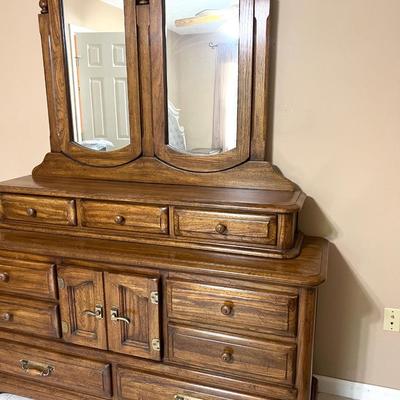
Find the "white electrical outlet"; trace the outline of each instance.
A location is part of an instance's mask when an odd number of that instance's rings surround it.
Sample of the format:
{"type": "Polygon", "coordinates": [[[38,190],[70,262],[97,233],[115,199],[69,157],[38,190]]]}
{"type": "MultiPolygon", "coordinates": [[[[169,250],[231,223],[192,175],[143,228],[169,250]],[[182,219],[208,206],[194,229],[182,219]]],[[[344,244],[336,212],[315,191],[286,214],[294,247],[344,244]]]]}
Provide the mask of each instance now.
{"type": "Polygon", "coordinates": [[[400,309],[385,308],[384,313],[384,330],[387,331],[396,332],[400,332],[400,309]]]}

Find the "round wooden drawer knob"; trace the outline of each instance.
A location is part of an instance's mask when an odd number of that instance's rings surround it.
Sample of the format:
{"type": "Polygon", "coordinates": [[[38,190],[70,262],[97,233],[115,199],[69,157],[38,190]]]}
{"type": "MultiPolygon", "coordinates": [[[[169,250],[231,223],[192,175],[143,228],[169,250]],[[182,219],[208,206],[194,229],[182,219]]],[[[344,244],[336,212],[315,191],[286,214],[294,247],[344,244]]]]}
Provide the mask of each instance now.
{"type": "Polygon", "coordinates": [[[225,234],[227,231],[227,226],[221,223],[219,223],[216,227],[215,229],[217,233],[221,234],[225,234]]]}
{"type": "Polygon", "coordinates": [[[27,211],[27,215],[31,217],[36,217],[37,215],[37,211],[33,208],[28,208],[27,211]]]}
{"type": "Polygon", "coordinates": [[[223,362],[229,363],[233,361],[233,352],[231,350],[227,349],[222,353],[221,358],[223,362]]]}
{"type": "Polygon", "coordinates": [[[119,225],[123,225],[125,222],[125,218],[123,216],[119,215],[115,217],[115,223],[119,225]]]}
{"type": "Polygon", "coordinates": [[[226,316],[228,316],[232,315],[233,311],[233,305],[229,304],[224,304],[221,308],[221,313],[226,316]]]}
{"type": "Polygon", "coordinates": [[[9,275],[6,273],[0,273],[0,282],[8,282],[9,280],[9,275]]]}
{"type": "Polygon", "coordinates": [[[12,314],[8,313],[3,313],[5,314],[1,314],[0,318],[2,321],[6,321],[7,322],[11,320],[12,318],[12,314]]]}

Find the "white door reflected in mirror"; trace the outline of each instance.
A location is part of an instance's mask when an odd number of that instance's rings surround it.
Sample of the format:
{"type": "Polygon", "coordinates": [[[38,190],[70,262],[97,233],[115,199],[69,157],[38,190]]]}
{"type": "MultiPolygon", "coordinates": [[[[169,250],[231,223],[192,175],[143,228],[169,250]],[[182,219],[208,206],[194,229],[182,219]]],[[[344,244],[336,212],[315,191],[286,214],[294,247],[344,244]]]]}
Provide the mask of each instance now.
{"type": "Polygon", "coordinates": [[[64,19],[68,64],[74,142],[89,149],[99,151],[112,151],[120,149],[130,144],[130,134],[125,35],[124,4],[123,0],[64,0],[64,19]]]}
{"type": "Polygon", "coordinates": [[[235,149],[237,144],[238,91],[239,73],[239,0],[165,0],[166,30],[167,87],[168,93],[168,144],[176,150],[195,155],[214,155],[235,149]]]}

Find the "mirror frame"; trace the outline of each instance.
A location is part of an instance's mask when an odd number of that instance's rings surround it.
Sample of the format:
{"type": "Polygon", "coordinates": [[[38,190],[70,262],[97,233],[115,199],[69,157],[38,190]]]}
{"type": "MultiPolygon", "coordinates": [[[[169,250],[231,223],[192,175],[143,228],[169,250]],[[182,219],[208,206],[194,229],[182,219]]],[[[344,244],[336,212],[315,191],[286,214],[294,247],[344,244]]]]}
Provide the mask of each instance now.
{"type": "Polygon", "coordinates": [[[165,6],[165,0],[150,0],[150,24],[152,71],[153,123],[154,129],[155,155],[163,161],[175,167],[192,172],[215,172],[225,170],[237,166],[250,158],[250,149],[252,118],[253,50],[254,40],[254,0],[240,0],[240,29],[239,52],[239,79],[237,141],[236,148],[227,152],[215,155],[193,155],[176,150],[168,145],[168,127],[166,61],[165,6]]]}
{"type": "Polygon", "coordinates": [[[137,47],[136,10],[136,0],[125,0],[124,5],[126,45],[129,110],[130,126],[130,144],[121,149],[109,152],[100,152],[83,147],[73,141],[73,131],[71,115],[72,114],[68,70],[64,20],[63,15],[63,0],[48,0],[49,26],[49,58],[44,54],[45,63],[46,75],[51,76],[52,92],[48,94],[49,98],[49,114],[54,113],[54,121],[49,122],[52,138],[52,151],[61,152],[70,158],[87,165],[105,167],[112,167],[125,164],[138,158],[142,152],[141,140],[140,97],[139,69],[138,64],[137,47]]]}

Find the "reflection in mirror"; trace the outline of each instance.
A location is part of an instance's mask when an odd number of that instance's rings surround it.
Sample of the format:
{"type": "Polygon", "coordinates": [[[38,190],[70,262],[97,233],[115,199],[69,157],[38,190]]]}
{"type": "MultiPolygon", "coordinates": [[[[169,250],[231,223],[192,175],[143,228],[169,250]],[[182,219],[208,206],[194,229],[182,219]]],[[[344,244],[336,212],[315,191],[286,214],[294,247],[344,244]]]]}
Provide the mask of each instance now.
{"type": "Polygon", "coordinates": [[[104,151],[114,151],[129,145],[130,137],[126,54],[125,37],[124,0],[63,0],[64,8],[65,37],[67,52],[73,127],[73,141],[91,150],[104,151]]]}
{"type": "Polygon", "coordinates": [[[238,64],[239,52],[239,0],[165,0],[167,77],[168,99],[168,127],[169,135],[168,144],[178,151],[199,155],[212,155],[235,149],[237,140],[238,90],[239,70],[238,64]]]}

